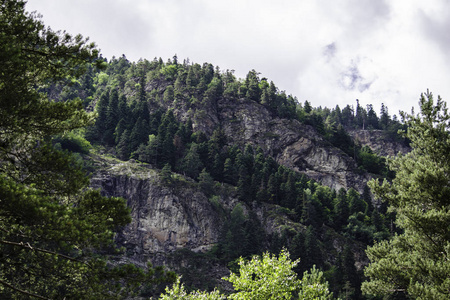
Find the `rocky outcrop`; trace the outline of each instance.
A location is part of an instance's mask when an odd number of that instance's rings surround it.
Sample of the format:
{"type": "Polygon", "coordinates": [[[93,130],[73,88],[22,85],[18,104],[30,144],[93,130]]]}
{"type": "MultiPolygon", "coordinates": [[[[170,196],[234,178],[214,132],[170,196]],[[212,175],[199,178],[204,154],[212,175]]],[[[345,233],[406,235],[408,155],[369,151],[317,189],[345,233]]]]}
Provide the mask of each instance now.
{"type": "Polygon", "coordinates": [[[410,152],[411,148],[404,143],[396,141],[387,137],[385,131],[379,130],[350,130],[348,132],[351,137],[362,145],[367,146],[378,155],[387,157],[388,156],[396,156],[399,152],[404,154],[410,152]]]}
{"type": "Polygon", "coordinates": [[[354,161],[343,152],[327,143],[311,126],[303,124],[295,120],[290,120],[273,117],[265,107],[251,100],[241,99],[230,104],[230,100],[224,99],[218,102],[220,123],[226,134],[230,143],[241,144],[250,143],[261,147],[266,154],[273,156],[278,163],[304,174],[332,188],[336,189],[353,187],[361,191],[368,179],[367,174],[360,174],[354,161]]]}
{"type": "MultiPolygon", "coordinates": [[[[282,119],[276,116],[265,106],[255,101],[245,98],[224,97],[216,99],[204,99],[194,104],[180,98],[171,103],[163,103],[165,109],[172,109],[177,119],[183,122],[190,118],[193,120],[194,131],[201,131],[210,137],[215,129],[220,127],[224,130],[229,144],[237,144],[243,146],[248,143],[261,147],[266,154],[271,156],[279,163],[304,174],[332,188],[336,189],[353,187],[362,192],[368,178],[367,174],[361,174],[353,159],[335,147],[326,142],[323,138],[313,127],[303,124],[296,120],[282,119]]],[[[156,86],[149,85],[148,92],[156,86]]]]}
{"type": "Polygon", "coordinates": [[[127,249],[127,256],[136,261],[144,262],[150,259],[155,262],[159,254],[167,254],[179,249],[187,249],[197,252],[204,252],[208,250],[216,243],[218,239],[222,221],[216,208],[212,205],[204,194],[200,192],[192,182],[186,181],[178,182],[176,188],[170,188],[162,184],[157,171],[153,170],[150,166],[133,162],[119,162],[109,161],[109,166],[100,169],[91,179],[91,187],[101,189],[103,195],[124,197],[131,211],[132,222],[123,229],[117,238],[117,242],[127,249]]]}

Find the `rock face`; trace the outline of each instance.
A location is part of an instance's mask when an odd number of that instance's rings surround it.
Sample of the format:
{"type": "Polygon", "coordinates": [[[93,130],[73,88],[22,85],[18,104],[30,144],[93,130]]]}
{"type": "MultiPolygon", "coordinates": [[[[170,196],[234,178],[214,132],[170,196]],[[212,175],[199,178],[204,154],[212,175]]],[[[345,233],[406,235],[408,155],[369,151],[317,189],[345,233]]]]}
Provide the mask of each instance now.
{"type": "MultiPolygon", "coordinates": [[[[104,195],[122,197],[126,199],[131,212],[132,222],[119,231],[116,237],[116,243],[127,250],[121,260],[139,265],[144,265],[148,262],[158,265],[165,265],[174,270],[187,267],[189,263],[182,254],[175,255],[177,250],[190,250],[194,252],[208,252],[219,240],[222,228],[229,212],[240,202],[246,215],[253,209],[262,226],[266,236],[270,236],[275,233],[281,234],[282,229],[287,227],[297,231],[306,231],[306,226],[292,221],[279,206],[266,203],[247,205],[238,201],[234,188],[224,186],[222,195],[216,198],[216,203],[209,200],[199,189],[196,183],[177,174],[173,174],[174,185],[168,186],[162,183],[160,173],[149,165],[132,161],[124,162],[100,157],[96,157],[97,171],[91,178],[91,187],[101,190],[104,195]]],[[[215,263],[211,264],[205,260],[208,276],[213,276],[218,280],[229,273],[226,266],[215,263]]],[[[327,253],[327,259],[333,261],[338,253],[342,250],[345,238],[337,236],[333,239],[332,251],[327,253]]],[[[360,246],[354,245],[354,250],[357,254],[358,268],[368,263],[360,246]]],[[[335,166],[330,166],[334,168],[339,167],[339,160],[335,166]]],[[[324,172],[331,171],[324,166],[324,172]]],[[[292,145],[293,153],[296,148],[292,145]]]]}
{"type": "MultiPolygon", "coordinates": [[[[172,109],[177,119],[184,122],[190,117],[193,121],[194,131],[201,131],[210,137],[216,128],[223,128],[229,144],[237,144],[243,146],[248,143],[262,148],[265,153],[272,156],[277,162],[304,174],[334,189],[347,188],[352,187],[362,192],[368,178],[367,174],[362,174],[358,171],[354,160],[340,150],[326,142],[311,126],[303,124],[296,120],[282,119],[276,116],[266,107],[251,99],[222,97],[218,99],[198,103],[194,106],[189,106],[184,100],[178,100],[171,103],[164,103],[164,109],[172,109]]],[[[146,88],[149,92],[157,86],[150,85],[146,88]]]]}
{"type": "Polygon", "coordinates": [[[218,111],[220,123],[231,143],[244,145],[250,143],[261,147],[265,153],[272,156],[277,162],[314,179],[337,190],[341,188],[347,189],[353,187],[361,192],[369,176],[357,172],[357,167],[354,161],[343,152],[327,143],[311,126],[302,124],[296,120],[290,120],[273,117],[265,107],[253,101],[243,99],[230,104],[230,100],[224,99],[218,102],[218,111]]]}
{"type": "Polygon", "coordinates": [[[125,198],[131,210],[132,222],[123,229],[117,239],[118,243],[127,249],[127,256],[138,262],[144,262],[151,258],[154,263],[158,253],[169,253],[182,248],[188,249],[196,252],[209,250],[218,239],[220,229],[221,219],[216,210],[203,193],[199,191],[189,182],[178,184],[176,189],[169,188],[162,184],[156,171],[142,166],[144,165],[131,162],[116,163],[110,162],[110,167],[103,168],[93,176],[91,183],[92,187],[101,189],[103,194],[110,196],[119,196],[125,198]]]}
{"type": "Polygon", "coordinates": [[[381,156],[396,156],[399,152],[404,154],[410,152],[412,149],[403,143],[397,142],[391,139],[386,138],[384,131],[380,130],[350,130],[349,134],[352,138],[360,143],[364,146],[367,146],[373,150],[377,154],[381,156]]]}

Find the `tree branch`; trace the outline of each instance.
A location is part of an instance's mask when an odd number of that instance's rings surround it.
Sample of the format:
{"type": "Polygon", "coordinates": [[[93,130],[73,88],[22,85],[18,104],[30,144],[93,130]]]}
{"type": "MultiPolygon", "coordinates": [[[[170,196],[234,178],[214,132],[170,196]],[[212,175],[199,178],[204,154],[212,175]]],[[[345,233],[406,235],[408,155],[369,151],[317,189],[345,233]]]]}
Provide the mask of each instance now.
{"type": "Polygon", "coordinates": [[[15,291],[25,295],[34,297],[40,299],[50,300],[52,299],[48,298],[35,294],[29,292],[18,288],[9,283],[6,282],[1,279],[0,280],[0,284],[1,284],[9,288],[14,290],[15,291]]]}
{"type": "Polygon", "coordinates": [[[68,260],[73,261],[78,263],[82,263],[87,264],[86,262],[81,261],[69,256],[56,252],[36,247],[32,247],[27,241],[27,243],[19,242],[13,242],[4,240],[0,240],[0,243],[10,245],[21,247],[27,249],[44,253],[58,256],[68,260]]]}

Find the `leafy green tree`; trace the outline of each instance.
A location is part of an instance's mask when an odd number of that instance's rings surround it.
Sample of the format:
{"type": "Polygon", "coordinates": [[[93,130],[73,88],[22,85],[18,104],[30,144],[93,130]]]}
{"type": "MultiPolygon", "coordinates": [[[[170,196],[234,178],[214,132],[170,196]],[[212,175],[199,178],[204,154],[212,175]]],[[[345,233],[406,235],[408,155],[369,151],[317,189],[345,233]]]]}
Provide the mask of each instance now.
{"type": "Polygon", "coordinates": [[[293,270],[300,260],[291,261],[288,252],[283,250],[278,257],[265,252],[262,257],[254,256],[248,263],[241,259],[239,260],[239,274],[233,273],[228,277],[224,279],[232,283],[236,292],[230,295],[228,299],[294,299],[298,297],[309,296],[313,299],[332,299],[332,293],[329,292],[328,285],[323,279],[322,273],[314,269],[312,274],[305,273],[302,280],[298,279],[296,274],[293,270]]]}
{"type": "Polygon", "coordinates": [[[323,272],[318,270],[314,265],[310,270],[310,272],[304,271],[301,283],[301,287],[298,299],[316,299],[320,300],[333,299],[333,293],[329,292],[328,282],[325,280],[323,272]]]}
{"type": "Polygon", "coordinates": [[[167,288],[165,294],[161,295],[161,300],[194,299],[217,300],[222,299],[263,300],[290,299],[321,299],[319,300],[333,299],[333,294],[329,291],[328,284],[325,280],[322,272],[313,267],[310,272],[305,272],[301,280],[293,270],[300,260],[291,261],[288,252],[284,250],[277,257],[266,252],[261,257],[255,256],[248,262],[241,258],[239,261],[239,273],[232,272],[230,276],[223,279],[232,283],[235,291],[226,297],[216,290],[209,293],[199,291],[195,291],[188,293],[178,279],[171,289],[167,288]]]}
{"type": "Polygon", "coordinates": [[[229,277],[224,279],[232,283],[237,292],[229,296],[230,299],[292,299],[295,294],[299,291],[302,282],[297,278],[297,274],[291,269],[298,264],[298,260],[293,262],[289,258],[289,254],[283,250],[278,258],[268,253],[264,253],[262,258],[255,256],[247,263],[242,258],[239,262],[239,274],[231,273],[229,277]]]}
{"type": "Polygon", "coordinates": [[[172,288],[167,287],[165,291],[159,299],[162,300],[220,300],[228,298],[224,295],[221,295],[217,289],[211,292],[196,291],[190,292],[186,291],[185,287],[181,282],[181,278],[177,277],[176,281],[172,287],[172,288]]]}
{"type": "Polygon", "coordinates": [[[113,246],[114,230],[130,222],[130,215],[124,199],[101,197],[100,192],[88,189],[89,180],[70,152],[57,150],[50,142],[52,136],[66,133],[93,123],[93,116],[85,112],[81,100],[61,102],[50,100],[47,94],[36,89],[59,83],[64,80],[77,79],[85,71],[88,64],[95,63],[101,64],[95,45],[78,35],[74,37],[66,33],[54,32],[44,26],[36,15],[25,12],[25,1],[0,0],[0,64],[2,68],[0,75],[0,299],[27,299],[31,298],[50,299],[102,299],[123,297],[142,282],[152,282],[155,278],[154,268],[150,268],[148,273],[131,265],[112,267],[98,254],[113,246]]]}
{"type": "Polygon", "coordinates": [[[445,102],[439,97],[435,103],[431,93],[421,94],[420,103],[421,114],[415,115],[402,114],[409,126],[406,135],[411,141],[412,152],[388,160],[389,169],[396,171],[396,175],[391,183],[384,181],[381,185],[376,181],[370,182],[370,187],[376,196],[389,203],[389,210],[397,215],[396,224],[403,232],[395,235],[389,240],[381,242],[367,249],[367,254],[371,262],[365,269],[365,273],[369,280],[363,283],[362,288],[366,294],[379,295],[389,295],[402,294],[414,299],[448,299],[450,295],[450,233],[449,229],[450,219],[450,187],[449,183],[450,163],[448,159],[450,152],[449,116],[445,102]]]}

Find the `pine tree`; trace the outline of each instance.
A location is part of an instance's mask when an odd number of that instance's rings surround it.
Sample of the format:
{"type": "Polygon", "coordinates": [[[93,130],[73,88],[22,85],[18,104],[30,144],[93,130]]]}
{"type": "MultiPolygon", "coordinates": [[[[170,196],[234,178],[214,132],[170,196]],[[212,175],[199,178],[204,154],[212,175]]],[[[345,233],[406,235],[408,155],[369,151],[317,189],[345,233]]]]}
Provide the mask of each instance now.
{"type": "Polygon", "coordinates": [[[313,226],[309,225],[305,234],[305,252],[301,259],[300,265],[304,271],[310,268],[314,265],[319,267],[323,264],[322,257],[317,238],[317,233],[313,226]]]}
{"type": "Polygon", "coordinates": [[[348,200],[346,196],[346,192],[345,189],[341,188],[338,192],[337,198],[335,199],[334,212],[334,222],[336,230],[342,230],[347,223],[349,215],[350,215],[349,210],[348,200]]]}
{"type": "Polygon", "coordinates": [[[397,173],[391,184],[385,180],[381,186],[376,180],[369,183],[375,195],[388,203],[390,210],[397,214],[396,224],[404,233],[395,235],[389,240],[378,243],[368,249],[367,254],[372,263],[364,271],[369,280],[363,283],[363,291],[367,294],[387,295],[392,294],[402,294],[411,298],[424,299],[448,299],[450,295],[450,237],[449,233],[450,217],[450,162],[448,158],[450,154],[450,139],[449,124],[450,118],[444,101],[439,96],[435,103],[431,92],[421,95],[420,102],[421,113],[417,115],[402,114],[409,126],[406,135],[411,141],[412,152],[397,157],[388,161],[389,168],[397,173]]]}
{"type": "Polygon", "coordinates": [[[107,119],[108,111],[109,97],[108,95],[105,91],[100,97],[98,101],[97,100],[96,111],[98,116],[97,117],[95,124],[95,134],[98,141],[102,141],[104,136],[104,134],[107,128],[107,119]]]}
{"type": "Polygon", "coordinates": [[[354,255],[349,246],[345,245],[343,250],[340,254],[340,262],[339,267],[341,276],[341,280],[344,282],[343,294],[347,299],[351,298],[352,299],[361,299],[360,281],[360,277],[357,272],[357,270],[355,266],[355,262],[354,255]]]}
{"type": "Polygon", "coordinates": [[[233,163],[231,159],[232,158],[226,158],[225,162],[224,163],[224,169],[223,173],[224,179],[225,182],[231,184],[235,184],[236,180],[236,171],[233,163]]]}
{"type": "Polygon", "coordinates": [[[124,125],[129,126],[130,117],[130,113],[126,98],[126,96],[122,94],[119,96],[118,105],[118,112],[117,119],[119,120],[123,119],[125,123],[124,125]]]}
{"type": "Polygon", "coordinates": [[[261,92],[259,86],[259,79],[258,74],[254,69],[247,74],[245,83],[247,88],[246,97],[252,100],[258,101],[259,103],[261,92]]]}
{"type": "Polygon", "coordinates": [[[195,143],[191,143],[190,147],[186,154],[181,163],[181,171],[185,173],[188,176],[196,180],[200,173],[201,172],[199,171],[203,169],[203,164],[198,153],[198,145],[195,143]]]}
{"type": "Polygon", "coordinates": [[[381,106],[380,117],[380,124],[381,128],[385,130],[387,129],[389,125],[390,117],[388,113],[388,108],[382,102],[381,106]]]}
{"type": "Polygon", "coordinates": [[[130,157],[131,152],[130,141],[130,133],[128,129],[125,129],[120,136],[116,147],[117,154],[120,159],[124,160],[128,160],[130,157]]]}
{"type": "Polygon", "coordinates": [[[374,105],[371,104],[367,105],[367,125],[368,129],[379,129],[379,121],[375,111],[374,112],[373,106],[374,105]]]}
{"type": "Polygon", "coordinates": [[[105,132],[103,134],[103,142],[109,145],[114,145],[114,135],[115,129],[118,123],[119,119],[118,120],[119,115],[118,111],[119,97],[117,89],[111,89],[109,96],[109,101],[106,116],[105,132]]]}
{"type": "Polygon", "coordinates": [[[130,134],[130,149],[132,152],[136,150],[139,146],[140,144],[145,143],[148,141],[149,131],[148,125],[146,121],[143,119],[139,117],[136,121],[136,122],[130,134]]]}
{"type": "Polygon", "coordinates": [[[347,201],[349,205],[349,213],[350,215],[358,212],[362,212],[364,213],[367,209],[367,203],[365,203],[361,197],[361,196],[355,189],[351,188],[347,191],[347,201]]]}
{"type": "Polygon", "coordinates": [[[199,185],[201,189],[205,194],[206,196],[210,197],[214,192],[214,181],[211,175],[207,172],[205,168],[200,172],[200,173],[198,177],[199,185]]]}

